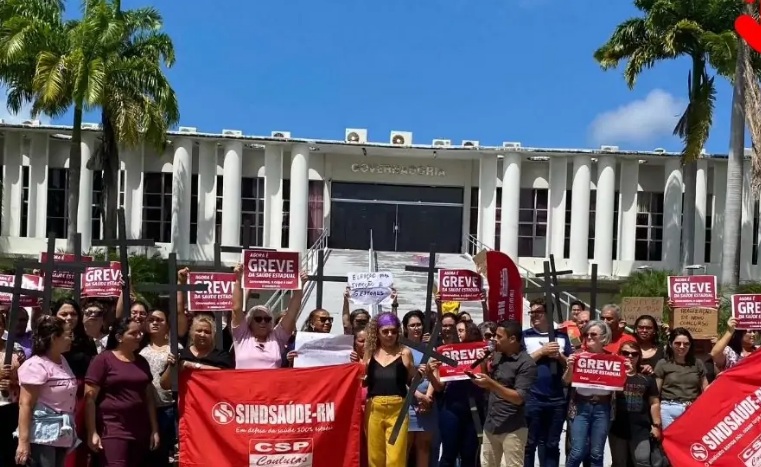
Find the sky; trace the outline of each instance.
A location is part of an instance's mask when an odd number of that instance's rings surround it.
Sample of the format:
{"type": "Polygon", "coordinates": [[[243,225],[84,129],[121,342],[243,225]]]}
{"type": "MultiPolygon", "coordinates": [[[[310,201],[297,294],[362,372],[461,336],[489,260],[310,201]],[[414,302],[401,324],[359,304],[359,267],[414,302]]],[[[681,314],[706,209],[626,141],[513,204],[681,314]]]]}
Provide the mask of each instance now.
{"type": "MultiPolygon", "coordinates": [[[[181,126],[192,126],[205,133],[237,128],[247,135],[270,135],[271,131],[290,131],[293,137],[343,140],[345,128],[367,128],[370,142],[388,142],[391,130],[412,131],[414,144],[430,144],[432,139],[477,140],[484,146],[500,146],[504,141],[519,142],[525,147],[564,148],[596,148],[602,145],[618,145],[621,149],[650,150],[659,147],[679,152],[683,144],[671,132],[686,106],[689,62],[683,59],[659,64],[643,73],[632,91],[627,87],[620,69],[603,71],[593,58],[593,52],[608,39],[617,24],[639,13],[628,0],[437,0],[287,0],[123,0],[124,9],[152,5],[163,13],[166,31],[173,37],[178,61],[167,73],[180,99],[181,126]]],[[[709,153],[727,153],[732,87],[724,78],[717,77],[718,96],[711,135],[706,147],[709,153]]],[[[0,119],[24,119],[25,115],[13,116],[0,104],[0,119]]],[[[78,2],[68,0],[69,15],[78,15],[78,2]]],[[[70,113],[53,123],[71,124],[70,113]]],[[[84,120],[98,122],[97,112],[84,120]]]]}

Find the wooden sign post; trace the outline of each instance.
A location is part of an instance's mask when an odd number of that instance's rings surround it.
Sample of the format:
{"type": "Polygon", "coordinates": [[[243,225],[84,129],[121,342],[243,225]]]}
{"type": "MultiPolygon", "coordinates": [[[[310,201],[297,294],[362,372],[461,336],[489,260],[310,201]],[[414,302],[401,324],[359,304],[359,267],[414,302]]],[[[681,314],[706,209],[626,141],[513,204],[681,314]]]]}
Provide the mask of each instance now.
{"type": "MultiPolygon", "coordinates": [[[[434,312],[433,310],[432,303],[434,291],[434,279],[435,275],[441,268],[436,268],[436,245],[432,243],[430,247],[428,266],[427,267],[415,266],[405,266],[405,271],[416,272],[427,272],[427,277],[426,300],[425,313],[424,332],[429,332],[431,328],[432,316],[434,312]]],[[[431,341],[438,341],[438,333],[431,333],[431,341]]]]}

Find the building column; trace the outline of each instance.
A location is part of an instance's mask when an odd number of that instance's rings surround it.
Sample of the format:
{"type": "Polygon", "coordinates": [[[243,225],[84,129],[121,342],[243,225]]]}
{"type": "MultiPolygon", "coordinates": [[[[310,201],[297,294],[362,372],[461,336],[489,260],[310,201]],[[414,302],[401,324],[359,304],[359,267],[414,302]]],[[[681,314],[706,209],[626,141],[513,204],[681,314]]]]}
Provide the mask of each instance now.
{"type": "Polygon", "coordinates": [[[706,220],[708,196],[708,161],[704,159],[697,160],[695,212],[694,247],[694,264],[703,265],[705,261],[706,225],[706,220]]]}
{"type": "Polygon", "coordinates": [[[272,145],[270,144],[265,146],[265,179],[264,184],[265,188],[264,205],[264,241],[263,245],[268,248],[279,249],[282,245],[283,209],[283,147],[278,145],[272,145]]]}
{"type": "Polygon", "coordinates": [[[598,158],[597,167],[596,200],[595,225],[594,261],[598,264],[598,273],[603,276],[613,276],[613,235],[615,219],[614,215],[616,199],[615,192],[616,178],[615,180],[616,159],[612,156],[602,156],[598,158]]]}
{"type": "Polygon", "coordinates": [[[588,246],[589,234],[590,200],[591,178],[591,157],[587,155],[576,155],[573,159],[573,182],[572,187],[573,193],[571,204],[570,262],[571,268],[576,275],[587,275],[589,270],[588,246]]]}
{"type": "Polygon", "coordinates": [[[209,245],[215,243],[217,174],[217,147],[215,142],[211,141],[202,141],[199,145],[198,170],[198,191],[197,244],[202,245],[209,245]]]}
{"type": "Polygon", "coordinates": [[[501,199],[500,250],[506,254],[517,264],[518,262],[518,233],[521,185],[521,158],[519,153],[506,153],[503,158],[503,170],[501,199]]]}
{"type": "Polygon", "coordinates": [[[124,152],[122,154],[125,169],[124,182],[125,186],[123,187],[124,195],[125,222],[129,239],[140,239],[142,234],[143,196],[144,164],[144,147],[141,143],[138,147],[124,152]]]}
{"type": "Polygon", "coordinates": [[[724,228],[724,215],[726,200],[727,176],[727,164],[715,161],[712,165],[713,169],[713,186],[712,190],[713,198],[712,200],[711,233],[710,263],[721,264],[724,228]]]}
{"type": "Polygon", "coordinates": [[[178,138],[174,143],[172,190],[171,233],[171,251],[177,253],[179,259],[189,259],[190,230],[190,212],[191,198],[193,141],[188,138],[178,138]]]}
{"type": "Polygon", "coordinates": [[[566,197],[568,174],[568,158],[561,156],[555,156],[550,159],[549,170],[549,204],[548,233],[549,237],[547,247],[547,255],[551,254],[558,258],[564,258],[565,231],[566,217],[566,197]]]}
{"type": "Polygon", "coordinates": [[[663,226],[662,251],[662,261],[667,269],[677,272],[681,269],[680,265],[681,255],[681,224],[682,202],[683,184],[681,162],[678,158],[666,162],[664,169],[665,174],[663,226]]]}
{"type": "Polygon", "coordinates": [[[308,196],[309,174],[309,158],[310,150],[308,144],[297,144],[291,147],[290,197],[289,228],[289,249],[298,252],[303,256],[309,247],[307,244],[308,238],[307,234],[308,224],[308,196]]]}
{"type": "Polygon", "coordinates": [[[48,173],[48,134],[33,133],[29,139],[28,144],[22,146],[28,157],[30,165],[29,197],[28,202],[29,210],[27,236],[37,238],[47,238],[47,195],[48,173]]]}
{"type": "Polygon", "coordinates": [[[636,224],[638,208],[637,204],[638,190],[639,164],[638,160],[622,159],[619,185],[620,189],[620,197],[618,239],[618,259],[621,261],[635,261],[636,235],[636,224]]]}
{"type": "Polygon", "coordinates": [[[223,175],[223,195],[222,208],[221,241],[223,246],[239,246],[241,242],[240,240],[241,220],[241,190],[242,160],[243,144],[239,141],[227,141],[224,146],[223,175]]]}
{"type": "Polygon", "coordinates": [[[81,234],[82,240],[82,248],[85,252],[90,250],[92,238],[92,217],[93,195],[93,171],[87,168],[87,164],[95,147],[95,133],[91,132],[82,132],[81,151],[80,179],[78,213],[77,230],[81,234]]]}
{"type": "Polygon", "coordinates": [[[23,184],[23,172],[21,150],[22,138],[21,133],[6,130],[4,138],[3,181],[2,186],[3,192],[2,215],[1,227],[3,236],[16,237],[20,237],[21,227],[22,194],[23,184]]]}
{"type": "Polygon", "coordinates": [[[753,256],[753,242],[755,233],[753,229],[755,211],[755,195],[752,188],[751,181],[752,177],[750,163],[746,163],[743,172],[742,211],[742,220],[740,246],[741,251],[740,256],[740,280],[747,280],[751,279],[751,275],[753,256]]]}
{"type": "Polygon", "coordinates": [[[478,240],[488,248],[492,250],[495,246],[496,236],[496,197],[498,160],[496,154],[482,154],[479,163],[479,197],[478,204],[479,208],[478,227],[478,240]]]}

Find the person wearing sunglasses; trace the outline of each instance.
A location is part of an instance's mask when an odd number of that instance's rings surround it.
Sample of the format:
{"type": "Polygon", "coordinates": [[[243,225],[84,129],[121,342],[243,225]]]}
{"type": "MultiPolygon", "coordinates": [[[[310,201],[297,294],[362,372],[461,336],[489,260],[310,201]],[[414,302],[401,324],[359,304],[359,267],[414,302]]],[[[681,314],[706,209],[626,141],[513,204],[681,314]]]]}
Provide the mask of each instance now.
{"type": "Polygon", "coordinates": [[[627,371],[627,379],[624,385],[624,390],[616,393],[616,416],[610,428],[609,439],[613,466],[623,466],[632,465],[638,467],[650,467],[653,451],[650,440],[661,440],[661,420],[659,395],[657,385],[654,378],[650,375],[642,373],[640,363],[642,352],[638,344],[633,342],[627,342],[622,344],[618,354],[624,357],[627,371]]]}
{"type": "Polygon", "coordinates": [[[108,334],[105,330],[104,313],[104,308],[99,302],[90,302],[85,304],[83,314],[83,324],[86,335],[94,342],[97,353],[100,354],[105,348],[107,342],[108,334]]]}
{"type": "MultiPolygon", "coordinates": [[[[260,305],[253,306],[244,314],[244,306],[246,299],[242,286],[243,264],[238,264],[235,268],[236,279],[233,288],[233,299],[231,324],[236,362],[236,369],[262,369],[279,368],[282,364],[282,350],[287,344],[296,327],[296,319],[300,310],[303,290],[294,290],[291,295],[287,310],[277,325],[274,325],[272,313],[267,307],[260,305]]],[[[302,273],[302,289],[307,281],[306,276],[302,273]]]]}
{"type": "MultiPolygon", "coordinates": [[[[327,310],[318,307],[310,312],[302,327],[301,332],[325,333],[329,334],[331,332],[334,319],[327,310]]],[[[286,362],[282,363],[284,367],[293,367],[294,363],[294,359],[298,357],[298,353],[295,350],[295,333],[289,340],[285,347],[284,353],[286,362]]]]}
{"type": "Polygon", "coordinates": [[[693,339],[689,331],[682,327],[671,330],[669,335],[665,358],[657,363],[654,372],[661,398],[661,419],[665,430],[674,420],[683,414],[686,410],[708,386],[705,364],[695,356],[695,347],[693,339]]]}

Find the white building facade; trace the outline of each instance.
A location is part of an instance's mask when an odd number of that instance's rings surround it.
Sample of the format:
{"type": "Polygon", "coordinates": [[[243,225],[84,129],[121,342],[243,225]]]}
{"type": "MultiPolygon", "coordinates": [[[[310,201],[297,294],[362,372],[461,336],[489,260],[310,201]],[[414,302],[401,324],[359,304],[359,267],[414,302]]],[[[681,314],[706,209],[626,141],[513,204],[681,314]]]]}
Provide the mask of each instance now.
{"type": "MultiPolygon", "coordinates": [[[[287,132],[273,132],[273,137],[249,137],[229,129],[220,134],[203,134],[184,128],[167,136],[171,143],[162,155],[147,147],[121,150],[119,205],[125,209],[129,237],[155,239],[160,252],[174,251],[183,262],[211,262],[216,239],[223,245],[241,245],[246,224],[251,245],[304,251],[327,231],[330,248],[368,249],[371,235],[376,250],[423,252],[434,242],[439,252],[468,252],[475,243],[506,252],[528,272],[541,272],[543,259],[553,253],[560,268],[585,276],[594,261],[601,276],[626,276],[638,268],[678,269],[681,243],[682,174],[678,154],[620,151],[613,146],[594,151],[521,148],[519,143],[506,143],[500,148],[480,147],[476,141],[453,146],[443,139],[427,145],[411,145],[411,133],[393,133],[389,144],[367,143],[365,130],[347,130],[347,141],[328,141],[291,138],[287,132]]],[[[6,254],[36,254],[43,250],[48,232],[54,232],[65,248],[69,128],[29,125],[2,125],[2,219],[0,223],[0,250],[6,254]]],[[[698,162],[694,261],[709,273],[718,273],[721,253],[727,165],[726,157],[708,157],[698,162]]],[[[78,216],[84,249],[101,236],[100,203],[102,177],[84,166],[97,145],[98,130],[84,131],[78,216]]],[[[744,179],[741,278],[758,278],[759,200],[751,194],[749,172],[744,179]]]]}

